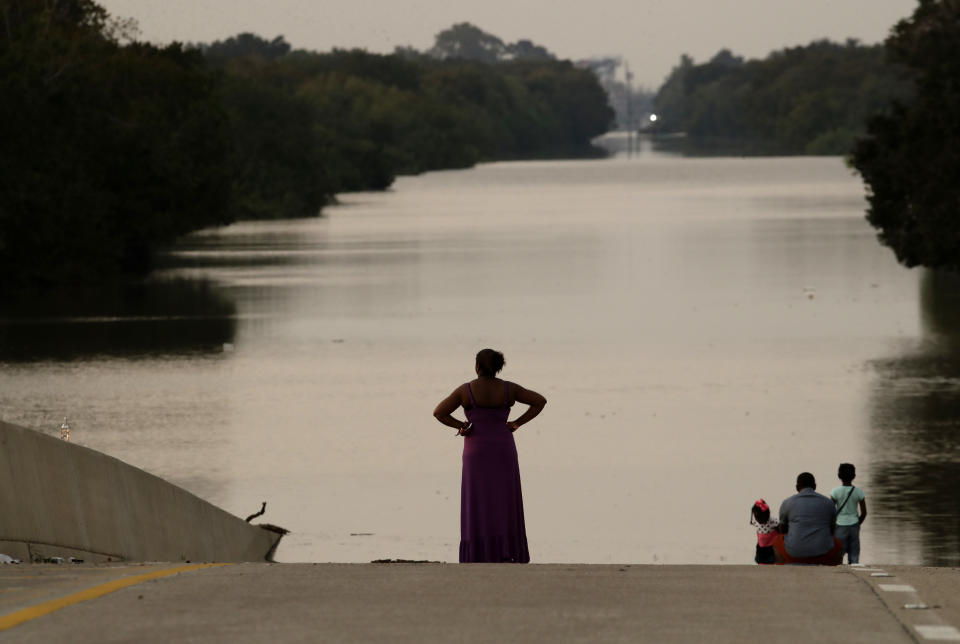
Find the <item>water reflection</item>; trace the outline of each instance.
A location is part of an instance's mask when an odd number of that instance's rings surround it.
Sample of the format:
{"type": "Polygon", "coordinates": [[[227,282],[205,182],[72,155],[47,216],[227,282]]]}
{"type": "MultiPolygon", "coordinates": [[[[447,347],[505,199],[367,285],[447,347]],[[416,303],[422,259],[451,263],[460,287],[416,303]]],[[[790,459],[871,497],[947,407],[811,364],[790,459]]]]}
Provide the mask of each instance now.
{"type": "MultiPolygon", "coordinates": [[[[143,282],[43,294],[43,298],[25,296],[0,302],[0,411],[4,420],[53,434],[64,416],[69,416],[74,442],[103,452],[158,475],[206,499],[219,503],[230,494],[229,461],[230,436],[223,422],[230,409],[230,393],[218,379],[229,362],[219,359],[237,336],[237,306],[230,293],[215,282],[203,278],[156,278],[143,282]]],[[[245,499],[243,510],[255,501],[245,499]]]]}
{"type": "Polygon", "coordinates": [[[536,384],[553,401],[543,424],[519,437],[530,535],[536,535],[539,562],[751,562],[753,533],[742,519],[744,504],[761,494],[778,501],[792,493],[791,477],[806,468],[831,483],[839,455],[858,464],[872,504],[864,550],[873,561],[908,563],[933,550],[917,532],[918,512],[938,513],[951,502],[902,503],[901,491],[947,489],[930,467],[908,475],[937,450],[932,428],[914,418],[913,404],[931,405],[954,377],[915,376],[911,361],[943,360],[944,333],[933,319],[919,328],[916,274],[902,270],[863,220],[863,188],[838,158],[686,159],[650,155],[591,162],[504,163],[403,178],[391,192],[346,195],[321,218],[236,224],[193,234],[172,250],[154,283],[130,294],[65,297],[13,308],[0,303],[0,356],[25,356],[0,365],[0,415],[7,421],[53,430],[69,414],[77,440],[173,481],[242,517],[269,501],[267,520],[295,530],[279,555],[286,561],[368,561],[374,558],[449,559],[458,541],[459,446],[428,414],[458,373],[468,378],[471,350],[496,345],[509,355],[508,378],[536,384]],[[710,537],[673,528],[688,523],[692,513],[715,529],[710,537]],[[228,355],[215,353],[225,341],[237,345],[228,355]],[[866,360],[898,355],[864,370],[866,360]],[[656,495],[666,481],[677,495],[656,495]]]}
{"type": "Polygon", "coordinates": [[[225,344],[232,343],[236,332],[236,305],[223,291],[208,281],[178,279],[174,280],[157,280],[111,287],[45,294],[43,298],[19,298],[5,301],[0,307],[0,361],[23,362],[38,360],[70,360],[98,355],[127,357],[171,353],[222,351],[225,344]]]}
{"type": "Polygon", "coordinates": [[[872,476],[870,481],[874,512],[883,519],[888,534],[877,537],[895,552],[905,543],[919,553],[923,565],[960,566],[960,497],[956,493],[960,477],[960,275],[928,271],[921,279],[921,314],[923,337],[905,347],[900,355],[873,363],[878,376],[871,397],[872,442],[870,451],[872,476]]]}

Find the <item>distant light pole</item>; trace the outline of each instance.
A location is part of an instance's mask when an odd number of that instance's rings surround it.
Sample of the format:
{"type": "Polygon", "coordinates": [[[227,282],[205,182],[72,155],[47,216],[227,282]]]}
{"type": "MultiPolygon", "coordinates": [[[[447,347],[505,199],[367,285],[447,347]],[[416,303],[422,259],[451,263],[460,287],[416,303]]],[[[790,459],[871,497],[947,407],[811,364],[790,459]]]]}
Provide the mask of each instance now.
{"type": "Polygon", "coordinates": [[[628,134],[627,146],[628,150],[628,156],[632,156],[634,145],[634,123],[632,109],[632,85],[633,75],[629,68],[629,62],[624,63],[626,83],[626,123],[628,134]]]}

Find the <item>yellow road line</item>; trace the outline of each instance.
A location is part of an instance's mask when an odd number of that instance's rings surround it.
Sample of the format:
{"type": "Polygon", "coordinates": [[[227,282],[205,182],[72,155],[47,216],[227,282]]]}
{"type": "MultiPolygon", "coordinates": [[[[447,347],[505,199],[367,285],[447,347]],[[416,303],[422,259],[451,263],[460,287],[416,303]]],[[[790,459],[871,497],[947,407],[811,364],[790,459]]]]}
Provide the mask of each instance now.
{"type": "Polygon", "coordinates": [[[70,605],[97,598],[120,589],[150,580],[185,572],[210,567],[228,565],[220,563],[211,564],[194,564],[164,569],[140,575],[118,579],[86,589],[70,595],[38,604],[0,617],[0,632],[23,623],[43,616],[70,605]]]}

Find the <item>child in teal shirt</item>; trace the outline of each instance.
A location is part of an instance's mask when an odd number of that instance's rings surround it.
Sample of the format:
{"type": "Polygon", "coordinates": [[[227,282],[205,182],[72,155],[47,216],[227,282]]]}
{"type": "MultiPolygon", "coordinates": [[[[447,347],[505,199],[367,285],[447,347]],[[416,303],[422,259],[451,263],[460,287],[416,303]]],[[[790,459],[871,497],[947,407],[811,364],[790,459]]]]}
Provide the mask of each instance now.
{"type": "Polygon", "coordinates": [[[849,564],[859,563],[860,547],[859,533],[860,527],[867,515],[867,511],[864,492],[859,488],[853,486],[852,482],[856,475],[855,465],[848,463],[842,463],[838,470],[838,475],[843,485],[833,489],[830,495],[838,509],[836,520],[836,528],[834,536],[843,544],[844,550],[847,554],[849,564]]]}

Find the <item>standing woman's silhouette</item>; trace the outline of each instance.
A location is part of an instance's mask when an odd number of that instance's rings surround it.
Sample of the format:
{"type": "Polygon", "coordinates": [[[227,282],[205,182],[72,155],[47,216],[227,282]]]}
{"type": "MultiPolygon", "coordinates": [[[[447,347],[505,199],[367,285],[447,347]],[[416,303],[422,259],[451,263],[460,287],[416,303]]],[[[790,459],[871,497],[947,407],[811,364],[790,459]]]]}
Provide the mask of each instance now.
{"type": "Polygon", "coordinates": [[[464,437],[461,497],[461,539],[459,553],[459,562],[504,562],[527,563],[530,559],[525,530],[520,475],[517,452],[512,433],[538,415],[546,404],[546,399],[540,394],[496,377],[505,364],[503,353],[491,349],[482,349],[476,356],[476,379],[462,385],[437,405],[434,415],[440,423],[459,430],[456,434],[464,437]],[[524,413],[513,421],[507,420],[514,401],[530,406],[524,413]],[[468,421],[457,420],[451,414],[462,406],[468,421]]]}

